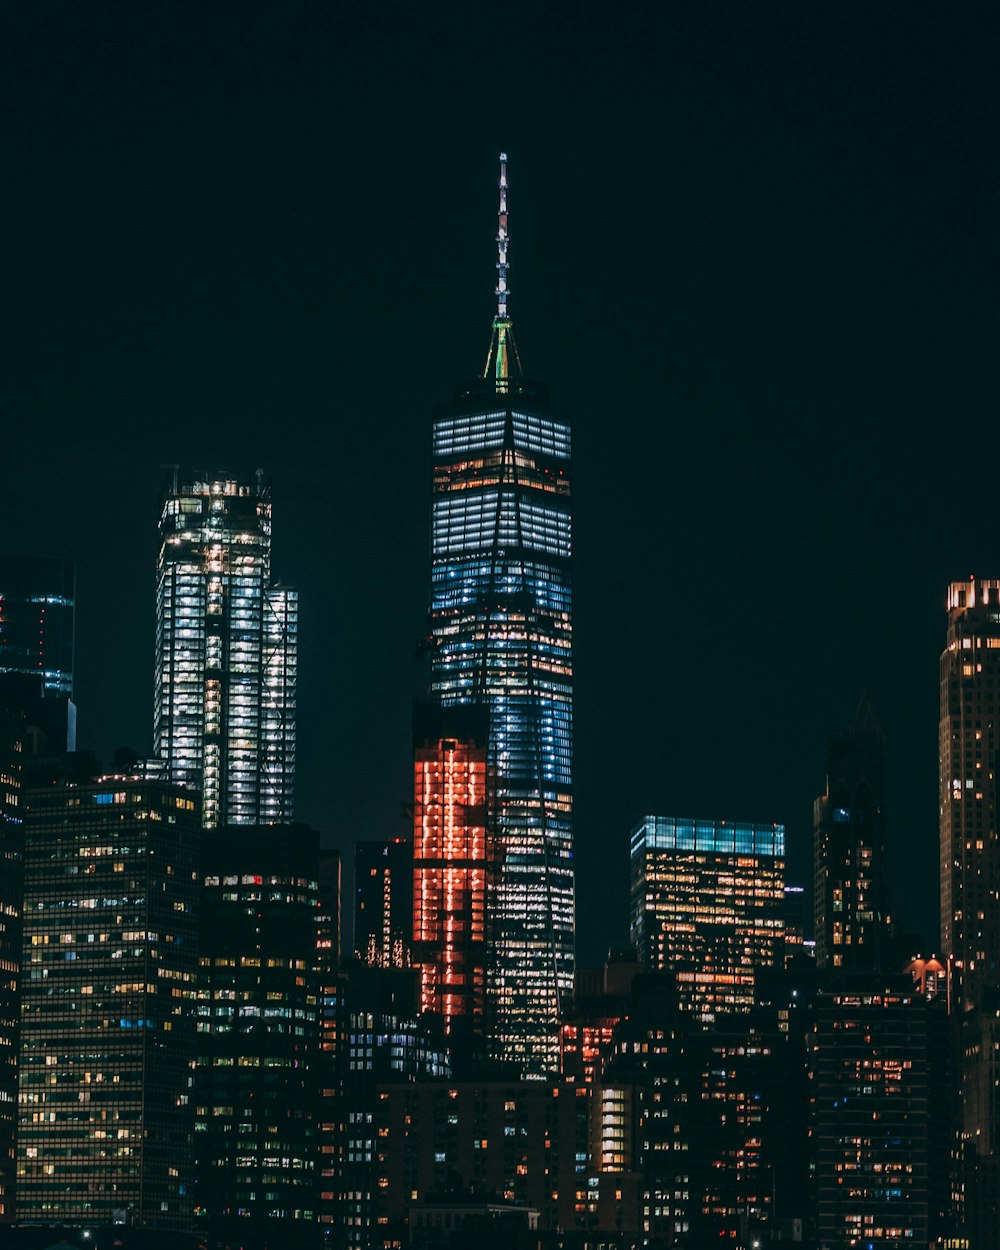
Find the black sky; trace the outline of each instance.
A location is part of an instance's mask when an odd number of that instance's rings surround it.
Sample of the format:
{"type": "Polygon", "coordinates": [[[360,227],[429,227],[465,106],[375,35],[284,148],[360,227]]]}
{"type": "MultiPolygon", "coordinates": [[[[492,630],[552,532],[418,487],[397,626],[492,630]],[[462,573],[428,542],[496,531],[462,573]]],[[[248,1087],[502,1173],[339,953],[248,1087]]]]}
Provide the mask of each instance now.
{"type": "Polygon", "coordinates": [[[413,650],[426,625],[430,408],[482,367],[492,312],[496,153],[510,153],[513,315],[527,372],[545,379],[575,424],[577,829],[581,957],[591,961],[626,934],[627,831],[643,812],[773,818],[787,823],[794,877],[808,876],[811,802],[823,785],[826,741],[869,688],[889,738],[893,846],[903,919],[937,940],[936,717],[944,590],[951,578],[1000,575],[996,480],[998,221],[996,34],[965,13],[919,5],[633,6],[257,3],[43,4],[9,2],[0,12],[3,436],[0,445],[0,542],[13,551],[66,555],[78,561],[77,691],[82,743],[106,755],[121,743],[150,748],[156,526],[167,464],[264,469],[273,475],[276,571],[301,591],[300,813],[335,842],[399,832],[409,781],[409,702],[425,681],[413,650]]]}

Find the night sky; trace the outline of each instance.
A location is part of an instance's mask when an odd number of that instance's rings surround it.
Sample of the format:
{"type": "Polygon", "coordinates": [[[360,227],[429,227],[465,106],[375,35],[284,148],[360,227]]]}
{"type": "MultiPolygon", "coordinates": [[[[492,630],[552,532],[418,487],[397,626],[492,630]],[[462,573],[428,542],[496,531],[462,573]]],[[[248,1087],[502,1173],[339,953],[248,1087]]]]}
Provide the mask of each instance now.
{"type": "Polygon", "coordinates": [[[824,786],[826,742],[869,689],[888,735],[893,863],[903,920],[937,942],[937,669],[950,579],[1000,575],[996,470],[998,95],[993,36],[964,13],[920,5],[612,6],[311,3],[39,4],[9,0],[0,13],[3,436],[0,445],[0,541],[13,552],[65,555],[78,561],[77,682],[81,747],[150,749],[157,521],[169,464],[272,474],[276,573],[301,591],[298,812],[335,845],[406,831],[401,808],[410,795],[410,701],[427,683],[414,646],[427,629],[431,409],[483,368],[493,308],[497,152],[510,154],[511,310],[525,372],[546,381],[574,425],[577,833],[580,958],[593,962],[627,935],[627,832],[643,813],[777,819],[787,824],[793,880],[810,876],[811,802],[824,786]]]}

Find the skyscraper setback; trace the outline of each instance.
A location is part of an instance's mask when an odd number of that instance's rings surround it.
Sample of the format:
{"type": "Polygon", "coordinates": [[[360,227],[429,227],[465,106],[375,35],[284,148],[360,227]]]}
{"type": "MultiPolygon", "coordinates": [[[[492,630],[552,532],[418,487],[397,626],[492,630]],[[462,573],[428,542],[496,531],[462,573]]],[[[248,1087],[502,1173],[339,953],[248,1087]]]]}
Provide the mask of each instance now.
{"type": "Polygon", "coordinates": [[[293,819],[298,606],[297,591],[273,585],[271,573],[271,505],[269,488],[259,474],[253,483],[224,477],[203,477],[179,486],[176,480],[166,499],[160,523],[161,543],[158,572],[154,737],[156,753],[167,760],[172,780],[203,791],[203,824],[208,828],[229,824],[266,824],[293,819]]]}
{"type": "Polygon", "coordinates": [[[497,309],[483,378],[459,388],[454,401],[436,411],[433,427],[432,589],[430,611],[432,639],[432,695],[445,706],[473,702],[489,709],[489,809],[500,862],[491,986],[495,999],[491,1042],[496,1056],[535,1071],[557,1067],[559,1002],[572,988],[575,913],[572,832],[572,633],[570,475],[571,429],[550,407],[547,388],[523,379],[507,307],[507,207],[506,156],[501,156],[497,309]]]}

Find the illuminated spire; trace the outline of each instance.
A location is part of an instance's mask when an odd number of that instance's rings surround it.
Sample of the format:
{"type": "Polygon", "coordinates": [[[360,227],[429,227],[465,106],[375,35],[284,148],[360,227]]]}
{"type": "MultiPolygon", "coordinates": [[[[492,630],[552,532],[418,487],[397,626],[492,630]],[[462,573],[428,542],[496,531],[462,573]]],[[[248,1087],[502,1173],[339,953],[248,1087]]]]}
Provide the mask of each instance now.
{"type": "Polygon", "coordinates": [[[510,368],[510,357],[512,352],[519,373],[520,363],[513,337],[512,324],[507,308],[509,263],[507,257],[509,239],[507,205],[507,154],[502,152],[500,158],[498,227],[496,239],[498,255],[497,268],[498,278],[495,292],[497,297],[497,312],[494,318],[490,348],[483,376],[488,377],[492,371],[495,378],[497,393],[505,393],[509,390],[510,368]]]}
{"type": "Polygon", "coordinates": [[[508,271],[507,250],[508,239],[507,218],[507,194],[506,153],[500,153],[498,232],[497,236],[498,256],[497,268],[498,272],[497,297],[497,320],[507,320],[507,275],[508,271]]]}

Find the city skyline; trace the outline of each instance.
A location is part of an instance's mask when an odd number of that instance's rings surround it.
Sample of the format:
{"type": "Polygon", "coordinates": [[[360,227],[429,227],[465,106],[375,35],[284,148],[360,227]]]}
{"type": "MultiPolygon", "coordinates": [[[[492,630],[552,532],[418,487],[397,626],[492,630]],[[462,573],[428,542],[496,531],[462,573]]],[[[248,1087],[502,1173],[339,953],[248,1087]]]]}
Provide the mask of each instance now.
{"type": "Polygon", "coordinates": [[[533,55],[557,68],[563,91],[534,79],[528,53],[512,59],[508,114],[481,127],[485,51],[449,70],[471,103],[459,118],[411,68],[439,28],[381,32],[347,22],[342,46],[378,49],[399,72],[385,100],[297,44],[294,75],[281,67],[293,41],[278,28],[274,50],[249,26],[224,32],[205,16],[206,48],[234,39],[233,59],[168,48],[164,65],[184,65],[192,91],[155,113],[140,83],[153,60],[138,24],[124,24],[104,47],[93,32],[49,30],[45,51],[13,31],[26,122],[13,136],[11,204],[20,245],[8,289],[20,316],[9,338],[14,439],[1,467],[11,548],[78,561],[76,681],[82,746],[149,748],[152,531],[171,463],[266,469],[275,477],[276,564],[304,593],[298,815],[338,842],[405,831],[396,814],[410,787],[409,701],[424,683],[412,649],[425,632],[427,411],[458,377],[476,374],[493,284],[491,231],[496,151],[511,152],[516,250],[511,286],[522,351],[574,419],[577,546],[576,834],[585,962],[625,935],[600,909],[625,914],[628,828],[650,811],[731,812],[778,818],[788,827],[789,881],[808,880],[812,801],[822,788],[827,740],[869,688],[887,732],[890,864],[900,875],[900,914],[909,925],[938,910],[933,660],[941,650],[944,588],[969,574],[995,575],[987,492],[965,494],[960,527],[940,470],[940,428],[991,410],[989,283],[994,195],[980,155],[993,123],[968,34],[913,18],[904,31],[870,16],[860,33],[833,17],[732,18],[734,34],[719,41],[697,17],[628,17],[619,30],[575,35],[572,68],[547,31],[533,27],[533,55]],[[426,334],[417,365],[396,369],[417,306],[426,334]],[[364,120],[355,133],[323,128],[353,91],[364,120]],[[423,124],[421,145],[388,124],[404,100],[423,124]],[[258,121],[255,140],[230,143],[234,112],[258,121]],[[101,660],[112,637],[122,683],[106,681],[101,660]],[[85,488],[89,524],[76,523],[85,488]]]}

